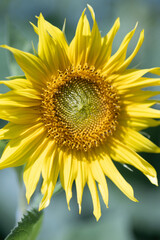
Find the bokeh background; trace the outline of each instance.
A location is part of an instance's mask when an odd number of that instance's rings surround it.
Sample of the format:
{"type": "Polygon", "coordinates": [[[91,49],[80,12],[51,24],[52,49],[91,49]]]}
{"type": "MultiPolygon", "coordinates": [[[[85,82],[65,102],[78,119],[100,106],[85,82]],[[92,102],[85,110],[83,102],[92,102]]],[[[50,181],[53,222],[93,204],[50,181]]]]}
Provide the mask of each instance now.
{"type": "MultiPolygon", "coordinates": [[[[36,23],[35,16],[42,12],[45,18],[53,24],[62,29],[64,20],[66,17],[66,35],[69,43],[73,37],[77,22],[83,10],[88,3],[94,8],[98,24],[103,36],[106,34],[113,24],[117,17],[120,17],[121,23],[121,27],[114,42],[113,48],[113,52],[115,52],[127,32],[131,30],[135,25],[138,20],[139,23],[138,28],[134,37],[129,46],[128,54],[133,50],[141,30],[145,28],[145,40],[141,49],[137,56],[132,63],[130,67],[135,67],[144,68],[160,66],[160,0],[87,0],[19,0],[0,0],[0,44],[7,44],[25,51],[32,51],[32,41],[37,46],[37,37],[28,21],[36,23]]],[[[108,180],[110,197],[109,202],[109,209],[106,209],[102,201],[102,216],[97,223],[92,213],[92,204],[88,189],[85,188],[82,207],[82,214],[78,216],[78,207],[76,201],[76,193],[73,186],[73,197],[71,201],[71,211],[68,211],[64,193],[63,191],[55,196],[50,205],[45,211],[43,226],[37,240],[79,240],[83,239],[92,240],[160,240],[160,187],[156,187],[150,184],[148,180],[134,168],[132,172],[117,164],[118,168],[129,183],[131,183],[135,191],[135,195],[138,199],[139,203],[132,202],[123,195],[110,180],[108,180]]],[[[14,169],[6,169],[0,171],[0,240],[4,239],[13,227],[17,217],[17,208],[19,201],[19,190],[18,181],[14,169]]],[[[12,55],[4,49],[0,49],[0,79],[4,79],[6,76],[22,74],[20,69],[16,64],[12,55]]],[[[152,154],[142,154],[157,170],[159,180],[160,178],[160,155],[152,154]]],[[[160,146],[160,128],[155,128],[146,130],[146,134],[156,143],[160,146]]],[[[0,92],[3,93],[9,90],[0,84],[0,92]]],[[[1,153],[6,142],[1,142],[0,149],[1,153]]],[[[4,121],[0,120],[0,128],[4,125],[4,121]]],[[[91,20],[88,9],[87,11],[90,22],[91,20]]]]}

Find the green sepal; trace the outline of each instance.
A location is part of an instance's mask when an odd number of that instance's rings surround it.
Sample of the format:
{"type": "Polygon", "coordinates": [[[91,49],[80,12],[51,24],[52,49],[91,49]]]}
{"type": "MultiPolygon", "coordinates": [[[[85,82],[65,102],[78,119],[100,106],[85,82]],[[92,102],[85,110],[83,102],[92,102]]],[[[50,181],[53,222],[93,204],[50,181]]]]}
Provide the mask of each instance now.
{"type": "Polygon", "coordinates": [[[21,79],[24,78],[22,79],[26,79],[25,75],[21,75],[17,76],[10,76],[5,78],[9,80],[21,79]]]}

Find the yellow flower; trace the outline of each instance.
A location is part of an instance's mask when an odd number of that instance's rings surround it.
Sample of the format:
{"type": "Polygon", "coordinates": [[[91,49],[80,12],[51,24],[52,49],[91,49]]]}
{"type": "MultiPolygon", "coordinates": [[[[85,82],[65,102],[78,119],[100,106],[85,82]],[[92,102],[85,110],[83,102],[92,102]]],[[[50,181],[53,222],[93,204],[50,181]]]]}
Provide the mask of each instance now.
{"type": "Polygon", "coordinates": [[[87,184],[93,200],[93,212],[97,220],[101,215],[101,211],[97,186],[107,207],[108,205],[108,191],[106,176],[111,179],[124,194],[132,200],[136,201],[132,188],[121,175],[115,166],[113,160],[123,164],[129,164],[140,170],[153,184],[157,185],[156,170],[140,156],[135,152],[149,152],[160,153],[160,148],[139,132],[146,128],[160,125],[156,119],[160,118],[160,111],[152,108],[156,101],[147,99],[158,94],[158,92],[146,91],[141,89],[145,87],[159,85],[160,79],[143,77],[147,73],[160,74],[160,68],[142,69],[126,69],[141,47],[145,33],[141,32],[137,45],[130,56],[126,57],[128,45],[135,32],[136,27],[126,35],[117,52],[111,56],[113,40],[119,28],[120,23],[118,18],[106,37],[101,37],[95,18],[93,9],[88,5],[93,21],[93,26],[91,30],[84,10],[78,23],[75,36],[69,45],[66,40],[64,32],[52,25],[43,18],[42,13],[38,18],[38,26],[32,25],[39,38],[38,52],[36,56],[5,45],[1,46],[8,49],[14,54],[17,62],[24,72],[25,78],[17,77],[9,81],[0,81],[12,90],[7,93],[0,95],[0,118],[10,122],[0,131],[0,139],[10,139],[3,153],[0,162],[0,169],[19,166],[25,164],[24,175],[24,181],[26,188],[26,197],[29,203],[31,197],[35,190],[41,174],[43,179],[42,190],[43,197],[39,209],[43,209],[49,205],[58,176],[66,193],[66,198],[68,205],[72,196],[72,185],[75,180],[79,209],[81,213],[81,205],[84,186],[87,184]]]}

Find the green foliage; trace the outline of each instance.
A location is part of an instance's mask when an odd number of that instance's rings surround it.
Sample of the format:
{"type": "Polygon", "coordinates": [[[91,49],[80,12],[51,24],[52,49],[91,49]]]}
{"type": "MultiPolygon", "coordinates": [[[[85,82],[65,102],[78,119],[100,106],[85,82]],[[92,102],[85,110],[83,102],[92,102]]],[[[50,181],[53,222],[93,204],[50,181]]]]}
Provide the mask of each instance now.
{"type": "Polygon", "coordinates": [[[26,215],[24,215],[20,222],[19,221],[18,226],[16,226],[6,238],[5,240],[35,240],[40,230],[42,222],[43,217],[43,213],[42,211],[40,212],[37,210],[33,209],[32,211],[28,211],[26,215]]]}

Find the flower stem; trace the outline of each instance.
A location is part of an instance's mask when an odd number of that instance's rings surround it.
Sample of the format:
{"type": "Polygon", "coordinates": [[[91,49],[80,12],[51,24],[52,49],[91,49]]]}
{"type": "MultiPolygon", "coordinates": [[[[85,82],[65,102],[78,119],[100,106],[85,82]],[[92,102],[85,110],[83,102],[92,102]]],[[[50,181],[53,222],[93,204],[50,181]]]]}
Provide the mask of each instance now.
{"type": "Polygon", "coordinates": [[[16,214],[16,222],[19,221],[26,211],[27,202],[25,196],[25,190],[23,182],[23,166],[15,168],[16,173],[18,180],[19,189],[18,204],[16,214]]]}

